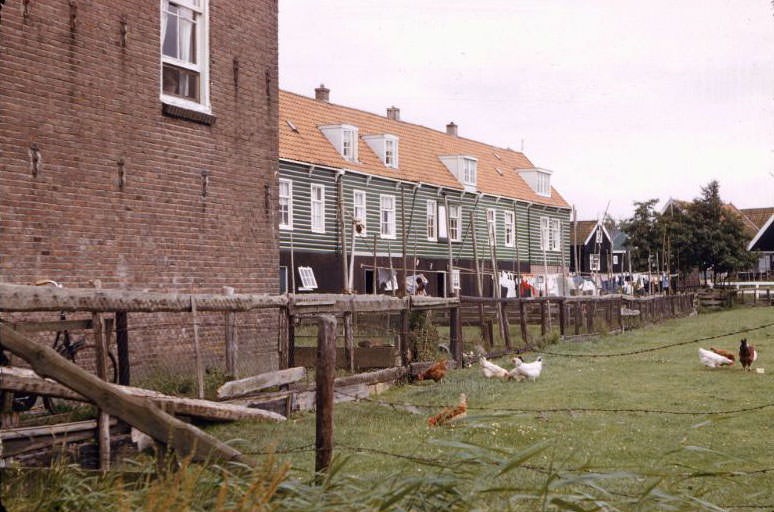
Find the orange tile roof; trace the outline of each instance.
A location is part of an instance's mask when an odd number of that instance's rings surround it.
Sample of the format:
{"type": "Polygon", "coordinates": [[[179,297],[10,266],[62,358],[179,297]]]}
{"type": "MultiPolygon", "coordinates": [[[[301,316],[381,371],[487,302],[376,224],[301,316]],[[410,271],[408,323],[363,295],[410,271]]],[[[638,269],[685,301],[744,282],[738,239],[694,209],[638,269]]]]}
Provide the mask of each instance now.
{"type": "Polygon", "coordinates": [[[488,194],[513,198],[556,207],[569,208],[569,205],[552,186],[551,198],[538,196],[515,170],[535,168],[523,153],[489,145],[406,122],[392,120],[376,114],[317,100],[281,90],[279,96],[279,158],[339,168],[346,168],[370,174],[415,182],[419,182],[461,190],[463,186],[438,158],[442,155],[471,155],[478,159],[478,191],[488,194]],[[358,162],[347,162],[338,152],[318,128],[323,125],[349,124],[358,127],[358,162]],[[390,134],[399,137],[399,169],[387,168],[362,137],[379,134],[390,134]]]}
{"type": "Polygon", "coordinates": [[[773,214],[774,216],[774,207],[767,208],[748,208],[739,210],[756,226],[756,231],[761,229],[766,223],[773,214]]]}

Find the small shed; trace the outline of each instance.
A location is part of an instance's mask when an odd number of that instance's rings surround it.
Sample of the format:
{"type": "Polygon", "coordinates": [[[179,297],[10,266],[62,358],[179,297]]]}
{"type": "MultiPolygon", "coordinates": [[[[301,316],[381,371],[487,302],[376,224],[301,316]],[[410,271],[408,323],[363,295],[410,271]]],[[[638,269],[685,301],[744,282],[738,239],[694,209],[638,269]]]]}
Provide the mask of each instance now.
{"type": "Polygon", "coordinates": [[[596,272],[605,273],[609,271],[613,247],[612,238],[602,223],[593,221],[577,221],[571,226],[572,253],[570,270],[574,272],[587,273],[596,272]]]}

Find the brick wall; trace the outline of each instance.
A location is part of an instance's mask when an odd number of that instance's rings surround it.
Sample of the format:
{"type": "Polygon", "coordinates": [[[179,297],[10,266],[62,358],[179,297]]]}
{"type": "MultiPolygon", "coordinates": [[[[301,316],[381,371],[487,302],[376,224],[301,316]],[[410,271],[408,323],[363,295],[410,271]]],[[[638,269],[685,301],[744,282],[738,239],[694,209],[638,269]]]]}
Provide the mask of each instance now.
{"type": "MultiPolygon", "coordinates": [[[[103,287],[205,292],[218,291],[226,284],[240,292],[278,292],[278,249],[275,223],[277,148],[277,0],[210,0],[210,100],[216,121],[207,125],[163,115],[160,98],[160,1],[101,1],[33,0],[25,17],[20,0],[1,6],[0,35],[0,280],[21,283],[50,278],[69,286],[87,286],[90,279],[101,278],[103,287]],[[42,162],[38,176],[31,174],[30,146],[38,145],[42,162]],[[127,185],[119,189],[117,161],[123,160],[127,185]],[[206,198],[202,197],[202,170],[210,171],[206,198]],[[127,46],[121,46],[121,21],[128,27],[127,46]],[[238,81],[234,71],[235,58],[239,63],[238,81]]],[[[267,357],[276,345],[266,342],[267,357]]]]}

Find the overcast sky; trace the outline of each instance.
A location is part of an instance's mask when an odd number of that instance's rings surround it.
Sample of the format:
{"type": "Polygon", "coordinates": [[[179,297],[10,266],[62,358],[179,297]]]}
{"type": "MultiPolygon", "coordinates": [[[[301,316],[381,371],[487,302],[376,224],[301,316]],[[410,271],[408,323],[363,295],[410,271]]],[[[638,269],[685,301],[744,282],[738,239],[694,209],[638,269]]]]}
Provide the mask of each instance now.
{"type": "Polygon", "coordinates": [[[774,121],[774,13],[770,0],[585,0],[436,0],[279,0],[280,87],[313,97],[313,89],[323,81],[331,90],[331,101],[381,114],[391,105],[399,106],[403,120],[442,130],[449,121],[457,122],[462,136],[504,147],[523,148],[534,165],[554,170],[553,183],[563,196],[578,207],[580,220],[596,218],[610,201],[610,213],[617,218],[629,216],[635,200],[696,197],[701,185],[718,178],[722,196],[740,207],[774,206],[774,121]]]}

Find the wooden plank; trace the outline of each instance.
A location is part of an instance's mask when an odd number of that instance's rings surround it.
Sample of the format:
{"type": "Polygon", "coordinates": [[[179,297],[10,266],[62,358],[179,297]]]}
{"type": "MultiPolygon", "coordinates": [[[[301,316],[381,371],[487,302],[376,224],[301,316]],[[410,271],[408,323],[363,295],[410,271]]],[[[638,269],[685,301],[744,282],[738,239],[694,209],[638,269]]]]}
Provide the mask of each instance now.
{"type": "MultiPolygon", "coordinates": [[[[227,312],[224,314],[225,336],[225,356],[226,374],[232,377],[237,377],[236,366],[238,345],[237,338],[236,317],[233,312],[227,312]]],[[[230,296],[234,295],[234,287],[223,286],[224,295],[230,296]]]]}
{"type": "Polygon", "coordinates": [[[86,420],[82,421],[43,426],[22,427],[5,429],[0,430],[0,440],[7,441],[18,439],[32,439],[36,437],[57,435],[75,432],[92,431],[97,428],[97,420],[86,420]]]}
{"type": "Polygon", "coordinates": [[[242,397],[269,387],[278,386],[291,383],[305,378],[306,374],[305,368],[301,367],[296,367],[288,369],[264,373],[257,375],[237,380],[227,382],[220,387],[217,391],[218,399],[224,400],[232,398],[242,397]]]}
{"type": "Polygon", "coordinates": [[[194,353],[197,388],[197,396],[200,400],[204,398],[204,370],[199,341],[198,331],[197,310],[197,305],[196,298],[191,294],[190,301],[190,309],[192,317],[193,329],[193,335],[194,353]]]}
{"type": "Polygon", "coordinates": [[[315,472],[320,473],[326,471],[330,464],[333,450],[333,418],[334,396],[337,326],[335,317],[328,315],[322,315],[319,320],[317,350],[316,383],[316,407],[315,472]]]}
{"type": "MultiPolygon", "coordinates": [[[[140,398],[147,399],[156,404],[162,406],[171,413],[210,420],[230,421],[252,419],[275,421],[282,421],[287,418],[239,407],[235,408],[231,404],[221,403],[204,400],[168,396],[151,390],[126,386],[113,386],[123,393],[140,398]]],[[[43,379],[32,370],[14,367],[0,367],[0,389],[13,391],[28,392],[79,401],[91,401],[82,395],[50,379],[43,379]]]]}
{"type": "Polygon", "coordinates": [[[34,322],[21,322],[8,324],[11,328],[20,332],[37,332],[60,331],[69,330],[67,331],[90,330],[93,328],[91,319],[83,320],[46,321],[34,322]]]}
{"type": "MultiPolygon", "coordinates": [[[[129,290],[88,289],[45,287],[0,283],[0,311],[8,312],[41,311],[59,311],[70,312],[77,311],[110,312],[120,311],[133,312],[190,312],[190,294],[129,291],[129,290]]],[[[232,296],[213,294],[195,294],[199,311],[248,311],[252,309],[286,307],[289,299],[283,295],[272,296],[264,294],[236,294],[232,296]]]]}
{"type": "MultiPolygon", "coordinates": [[[[349,371],[354,372],[355,370],[355,358],[354,337],[352,321],[352,313],[347,311],[344,315],[344,323],[343,327],[344,333],[344,346],[345,358],[349,371]]],[[[400,313],[405,313],[405,310],[400,313]]]]}
{"type": "MultiPolygon", "coordinates": [[[[96,368],[97,376],[104,381],[108,381],[107,374],[108,343],[105,332],[105,324],[101,313],[93,313],[92,318],[93,330],[96,349],[96,368]]],[[[110,418],[104,410],[99,409],[98,413],[97,430],[97,435],[99,458],[99,469],[107,472],[110,468],[111,447],[110,442],[110,418]]],[[[97,289],[101,289],[101,280],[95,280],[92,285],[97,289]]]]}

